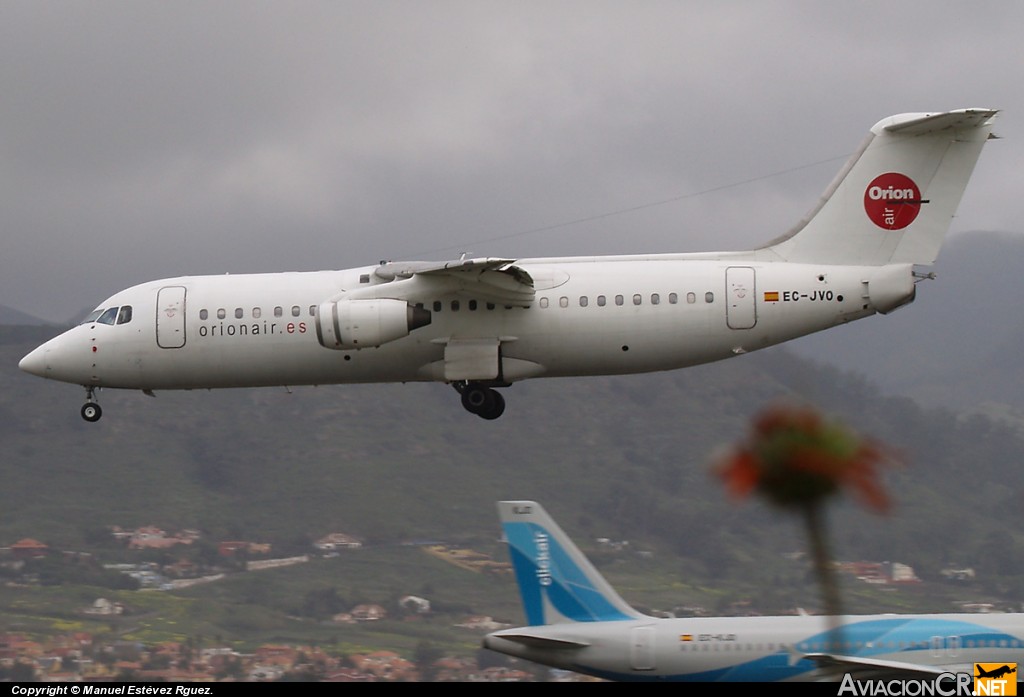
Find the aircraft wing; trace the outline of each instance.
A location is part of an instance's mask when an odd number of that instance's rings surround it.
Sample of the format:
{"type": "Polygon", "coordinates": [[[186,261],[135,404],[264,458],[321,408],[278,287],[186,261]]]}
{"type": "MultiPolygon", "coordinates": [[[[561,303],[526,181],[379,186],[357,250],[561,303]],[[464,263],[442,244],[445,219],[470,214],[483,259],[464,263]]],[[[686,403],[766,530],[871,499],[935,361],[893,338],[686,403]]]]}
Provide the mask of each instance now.
{"type": "Polygon", "coordinates": [[[414,280],[419,282],[408,285],[406,299],[412,301],[433,299],[440,292],[461,292],[483,301],[504,305],[528,305],[533,302],[535,294],[534,282],[529,273],[515,264],[515,260],[496,258],[475,258],[440,262],[386,262],[375,268],[373,274],[378,280],[387,283],[397,280],[414,280]]]}
{"type": "Polygon", "coordinates": [[[820,653],[802,654],[801,658],[814,662],[822,669],[832,669],[836,671],[849,673],[855,678],[865,679],[900,678],[934,678],[944,673],[957,672],[973,672],[973,665],[965,664],[961,666],[941,665],[935,666],[896,661],[820,653]]]}

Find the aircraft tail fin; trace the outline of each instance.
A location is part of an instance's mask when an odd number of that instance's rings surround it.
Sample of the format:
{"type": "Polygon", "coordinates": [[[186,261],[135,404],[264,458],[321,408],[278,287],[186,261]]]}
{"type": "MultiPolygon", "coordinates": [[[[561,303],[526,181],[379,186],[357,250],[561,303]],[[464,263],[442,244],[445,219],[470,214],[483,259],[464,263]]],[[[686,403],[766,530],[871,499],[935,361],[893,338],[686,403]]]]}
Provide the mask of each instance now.
{"type": "Polygon", "coordinates": [[[985,141],[990,137],[996,110],[975,108],[939,113],[902,114],[883,119],[874,126],[861,148],[855,153],[826,190],[814,209],[791,231],[763,248],[789,262],[864,265],[880,265],[904,263],[930,265],[935,261],[985,141]]]}
{"type": "Polygon", "coordinates": [[[538,503],[531,501],[503,501],[498,503],[499,513],[528,623],[532,626],[576,622],[627,620],[643,617],[619,596],[571,540],[538,503]]]}

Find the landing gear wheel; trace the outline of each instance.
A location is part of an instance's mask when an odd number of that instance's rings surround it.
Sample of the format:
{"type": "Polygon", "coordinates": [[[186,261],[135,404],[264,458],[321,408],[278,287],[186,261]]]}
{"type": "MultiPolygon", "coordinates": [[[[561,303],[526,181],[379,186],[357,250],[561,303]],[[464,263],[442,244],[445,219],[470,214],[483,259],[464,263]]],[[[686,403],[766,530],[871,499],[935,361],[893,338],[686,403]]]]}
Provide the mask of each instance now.
{"type": "Polygon", "coordinates": [[[499,418],[505,410],[505,401],[501,394],[494,390],[480,385],[469,384],[463,387],[461,394],[462,405],[466,410],[487,420],[493,420],[499,418]]]}
{"type": "Polygon", "coordinates": [[[489,390],[493,397],[490,408],[478,413],[479,416],[487,420],[493,420],[499,418],[503,413],[505,409],[505,400],[501,394],[494,390],[489,390]]]}
{"type": "Polygon", "coordinates": [[[463,407],[471,413],[479,415],[485,411],[490,409],[494,401],[494,395],[496,394],[493,390],[477,385],[470,384],[464,387],[461,394],[461,399],[463,407]]]}
{"type": "Polygon", "coordinates": [[[99,404],[92,402],[87,402],[81,409],[81,415],[84,420],[91,423],[97,422],[102,417],[102,410],[99,404]]]}

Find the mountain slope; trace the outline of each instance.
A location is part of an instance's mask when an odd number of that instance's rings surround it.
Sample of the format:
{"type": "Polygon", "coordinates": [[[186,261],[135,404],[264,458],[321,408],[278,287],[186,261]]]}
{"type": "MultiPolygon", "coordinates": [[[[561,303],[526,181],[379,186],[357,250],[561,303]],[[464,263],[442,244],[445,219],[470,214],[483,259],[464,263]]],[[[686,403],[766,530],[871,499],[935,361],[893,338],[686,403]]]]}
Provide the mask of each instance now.
{"type": "Polygon", "coordinates": [[[689,580],[753,580],[774,573],[780,553],[802,547],[803,539],[794,522],[755,503],[739,506],[729,501],[708,471],[717,449],[744,436],[750,415],[779,398],[807,400],[900,451],[908,465],[886,477],[898,505],[891,517],[876,518],[847,503],[833,511],[838,549],[844,558],[899,559],[932,576],[946,562],[996,569],[991,551],[998,542],[1002,575],[1022,572],[1024,525],[1017,514],[1024,476],[1018,462],[1024,444],[1014,431],[984,417],[959,418],[953,411],[922,408],[908,398],[885,397],[862,378],[774,349],[712,365],[656,375],[524,382],[505,391],[510,407],[500,421],[483,422],[464,413],[453,390],[440,385],[379,385],[167,393],[103,392],[104,419],[88,425],[77,416],[83,390],[21,374],[15,364],[34,342],[0,344],[0,430],[4,455],[0,493],[0,544],[31,536],[63,549],[85,545],[106,526],[158,525],[168,529],[199,528],[211,539],[254,539],[297,550],[326,532],[341,530],[381,545],[423,538],[493,545],[497,531],[493,502],[507,497],[542,500],[575,535],[624,539],[683,559],[689,580]]]}

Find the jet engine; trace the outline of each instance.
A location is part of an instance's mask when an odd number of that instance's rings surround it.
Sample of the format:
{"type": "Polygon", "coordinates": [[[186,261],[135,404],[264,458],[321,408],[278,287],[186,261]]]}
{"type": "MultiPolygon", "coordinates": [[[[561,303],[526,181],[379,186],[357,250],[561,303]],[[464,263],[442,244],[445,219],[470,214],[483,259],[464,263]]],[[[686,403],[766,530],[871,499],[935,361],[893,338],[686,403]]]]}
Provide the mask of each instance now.
{"type": "Polygon", "coordinates": [[[317,336],[321,345],[329,349],[344,350],[375,347],[406,336],[412,331],[431,323],[431,313],[422,307],[409,305],[405,300],[391,299],[362,299],[344,300],[322,303],[318,306],[316,320],[317,336]]]}

